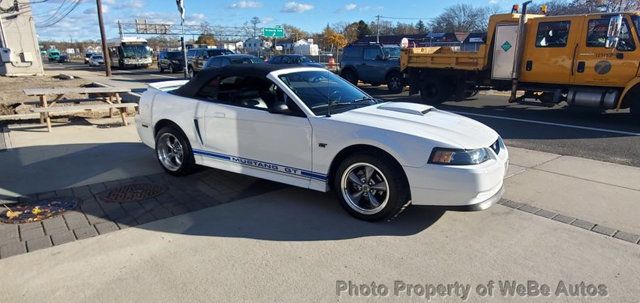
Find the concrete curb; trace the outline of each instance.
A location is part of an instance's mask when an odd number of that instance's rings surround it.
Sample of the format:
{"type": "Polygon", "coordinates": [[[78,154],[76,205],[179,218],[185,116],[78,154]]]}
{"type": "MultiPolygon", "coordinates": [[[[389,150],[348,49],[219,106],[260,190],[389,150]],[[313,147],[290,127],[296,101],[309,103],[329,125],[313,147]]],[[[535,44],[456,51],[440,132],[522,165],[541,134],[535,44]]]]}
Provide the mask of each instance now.
{"type": "Polygon", "coordinates": [[[569,225],[587,230],[596,233],[635,244],[640,244],[640,235],[619,230],[572,217],[563,215],[559,213],[539,208],[526,204],[504,199],[503,199],[498,202],[498,204],[521,211],[529,213],[569,225]]]}

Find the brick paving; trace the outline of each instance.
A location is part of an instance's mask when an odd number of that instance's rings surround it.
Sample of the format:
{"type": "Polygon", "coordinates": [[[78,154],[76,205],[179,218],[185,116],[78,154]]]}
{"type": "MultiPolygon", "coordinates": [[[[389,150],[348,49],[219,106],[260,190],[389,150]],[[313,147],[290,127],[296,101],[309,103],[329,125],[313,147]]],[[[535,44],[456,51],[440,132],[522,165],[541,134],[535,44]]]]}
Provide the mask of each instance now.
{"type": "Polygon", "coordinates": [[[567,216],[551,211],[537,208],[533,206],[524,203],[520,203],[504,199],[502,199],[497,203],[504,206],[537,215],[546,218],[587,230],[596,233],[636,244],[640,244],[640,235],[626,232],[609,227],[604,226],[567,216]]]}
{"type": "Polygon", "coordinates": [[[0,224],[0,258],[4,259],[12,256],[91,237],[198,210],[283,188],[283,185],[268,181],[212,169],[205,169],[188,177],[177,178],[166,174],[160,174],[108,182],[36,194],[25,199],[43,199],[57,197],[77,197],[80,201],[77,209],[39,222],[20,224],[0,224]],[[156,197],[136,202],[118,203],[105,203],[99,199],[98,194],[110,189],[133,183],[150,183],[165,186],[168,190],[156,197]]]}

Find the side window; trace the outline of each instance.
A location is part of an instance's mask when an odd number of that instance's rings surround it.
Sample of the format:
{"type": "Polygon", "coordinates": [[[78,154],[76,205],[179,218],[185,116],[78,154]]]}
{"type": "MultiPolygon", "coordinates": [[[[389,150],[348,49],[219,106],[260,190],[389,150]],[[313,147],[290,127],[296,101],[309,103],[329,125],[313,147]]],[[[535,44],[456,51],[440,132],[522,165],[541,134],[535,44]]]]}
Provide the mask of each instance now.
{"type": "Polygon", "coordinates": [[[281,63],[286,64],[290,64],[291,62],[291,58],[289,57],[282,57],[281,63]]]}
{"type": "Polygon", "coordinates": [[[271,60],[271,63],[276,64],[282,63],[281,62],[281,58],[283,57],[277,56],[275,58],[274,56],[271,60]]]}
{"type": "Polygon", "coordinates": [[[357,60],[362,58],[363,49],[360,47],[349,47],[344,50],[344,52],[343,57],[346,58],[353,60],[357,60]]]}
{"type": "Polygon", "coordinates": [[[220,63],[220,67],[223,67],[231,64],[230,60],[228,59],[230,58],[216,58],[219,59],[220,63]]]}
{"type": "Polygon", "coordinates": [[[217,99],[217,95],[220,85],[220,79],[221,78],[217,77],[213,79],[208,83],[201,88],[197,95],[197,97],[203,99],[210,100],[212,101],[217,99]]]}
{"type": "Polygon", "coordinates": [[[256,77],[231,76],[221,79],[217,96],[217,100],[223,103],[235,106],[243,107],[267,111],[269,105],[275,101],[269,90],[272,83],[268,80],[256,77]]]}
{"type": "Polygon", "coordinates": [[[364,51],[364,60],[367,61],[373,61],[378,59],[382,54],[381,49],[376,47],[377,48],[375,48],[369,47],[371,48],[366,48],[364,51]]]}
{"type": "Polygon", "coordinates": [[[207,61],[206,69],[207,67],[207,69],[211,68],[215,68],[220,67],[220,59],[218,58],[212,58],[207,61]]]}
{"type": "MultiPolygon", "coordinates": [[[[587,39],[586,43],[587,47],[605,47],[610,19],[611,18],[603,18],[599,19],[593,19],[588,21],[587,35],[587,39]]],[[[635,44],[633,38],[630,33],[629,27],[626,19],[624,19],[620,33],[620,37],[617,48],[620,51],[631,51],[635,50],[635,44]]]]}
{"type": "Polygon", "coordinates": [[[570,21],[558,21],[556,22],[539,22],[536,38],[536,47],[566,47],[570,31],[570,21]]]}

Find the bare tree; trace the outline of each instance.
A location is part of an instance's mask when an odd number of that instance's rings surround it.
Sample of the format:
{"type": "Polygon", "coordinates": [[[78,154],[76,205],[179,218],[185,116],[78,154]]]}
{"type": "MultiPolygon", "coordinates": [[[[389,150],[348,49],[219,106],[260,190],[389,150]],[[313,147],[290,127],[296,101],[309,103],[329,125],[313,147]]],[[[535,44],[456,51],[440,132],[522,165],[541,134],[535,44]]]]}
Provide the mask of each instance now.
{"type": "Polygon", "coordinates": [[[475,7],[469,4],[456,4],[445,9],[445,11],[434,19],[430,25],[433,32],[450,32],[461,31],[465,32],[480,31],[485,31],[488,18],[490,14],[488,9],[484,7],[475,7]]]}

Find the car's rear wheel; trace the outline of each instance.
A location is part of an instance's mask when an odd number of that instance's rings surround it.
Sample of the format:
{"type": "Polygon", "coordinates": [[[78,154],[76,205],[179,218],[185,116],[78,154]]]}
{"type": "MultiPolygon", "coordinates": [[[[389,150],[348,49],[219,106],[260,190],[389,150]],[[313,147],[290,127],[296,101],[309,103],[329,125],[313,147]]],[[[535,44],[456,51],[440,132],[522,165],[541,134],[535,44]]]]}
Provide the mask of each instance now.
{"type": "Polygon", "coordinates": [[[387,80],[387,85],[389,92],[393,94],[397,94],[402,92],[404,88],[404,83],[403,78],[401,73],[397,72],[391,72],[387,77],[386,82],[387,80]]]}
{"type": "Polygon", "coordinates": [[[187,175],[192,172],[196,167],[195,161],[191,147],[187,139],[181,131],[173,127],[163,127],[158,133],[156,137],[156,151],[157,157],[161,165],[166,172],[172,175],[179,176],[187,175]]]}
{"type": "Polygon", "coordinates": [[[159,69],[160,73],[164,73],[165,70],[164,69],[160,64],[159,69]]]}
{"type": "Polygon", "coordinates": [[[167,71],[171,74],[173,74],[175,72],[173,66],[174,65],[169,65],[169,71],[167,71]]]}
{"type": "Polygon", "coordinates": [[[334,188],[344,209],[356,218],[369,221],[374,221],[390,219],[396,216],[410,201],[409,187],[401,168],[386,158],[367,153],[354,155],[343,161],[338,168],[334,181],[334,188]]]}
{"type": "Polygon", "coordinates": [[[189,78],[193,78],[195,76],[195,72],[191,66],[189,66],[188,69],[188,74],[189,78]]]}
{"type": "Polygon", "coordinates": [[[420,90],[421,99],[427,104],[436,105],[443,103],[451,93],[451,92],[447,84],[441,79],[429,78],[425,79],[420,90]]]}
{"type": "Polygon", "coordinates": [[[348,81],[349,82],[355,85],[357,85],[359,80],[357,75],[354,71],[349,69],[350,70],[346,70],[341,73],[341,77],[348,81]]]}

